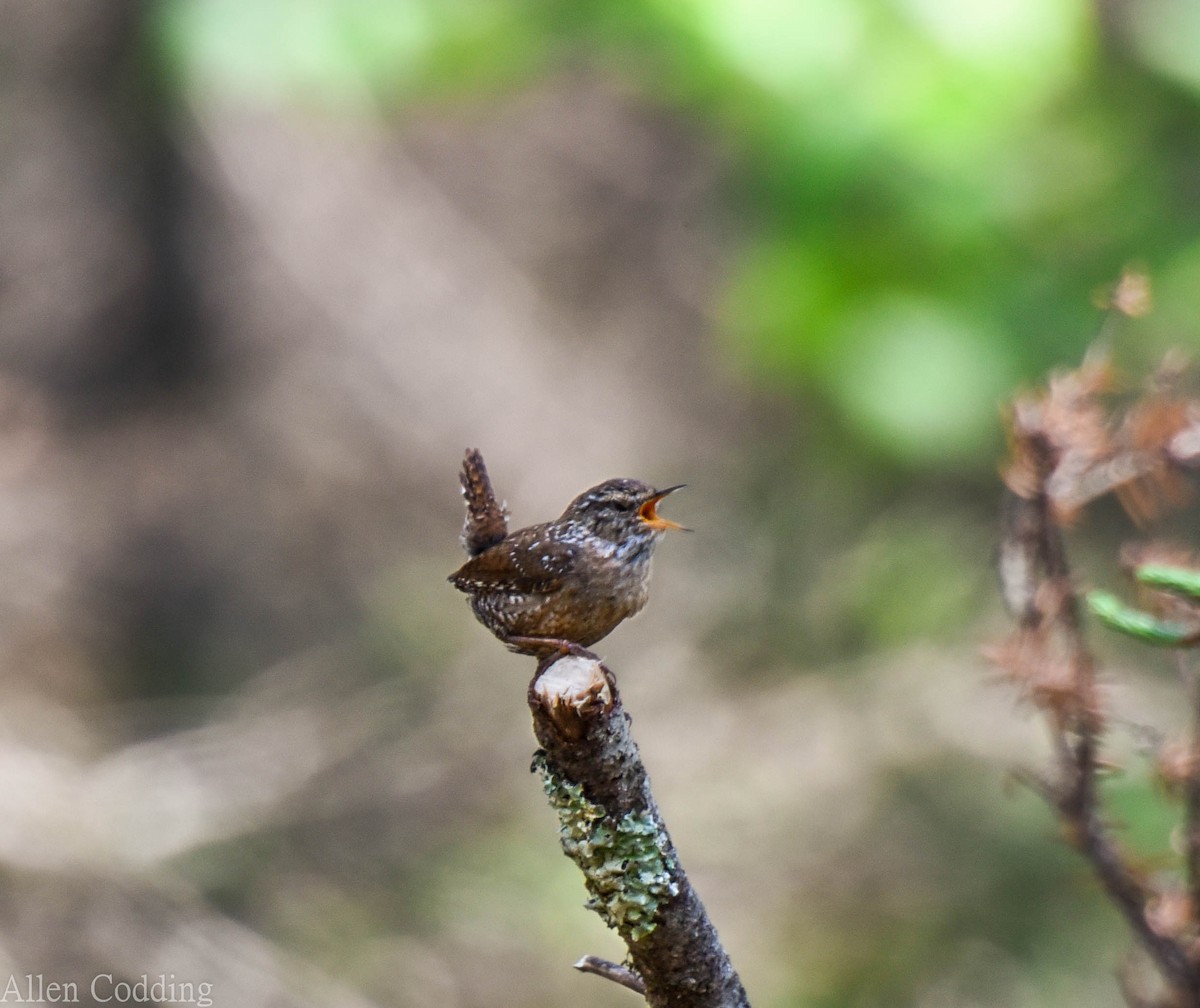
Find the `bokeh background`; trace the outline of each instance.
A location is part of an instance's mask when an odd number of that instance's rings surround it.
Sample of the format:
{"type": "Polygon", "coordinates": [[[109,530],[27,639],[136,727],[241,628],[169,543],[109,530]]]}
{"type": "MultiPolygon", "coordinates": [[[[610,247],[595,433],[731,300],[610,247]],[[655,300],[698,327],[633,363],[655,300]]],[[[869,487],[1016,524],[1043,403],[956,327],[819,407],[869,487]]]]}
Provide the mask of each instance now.
{"type": "MultiPolygon", "coordinates": [[[[1129,375],[1200,335],[1200,8],[1188,0],[595,0],[0,0],[0,879],[0,974],[87,984],[95,974],[212,983],[216,1005],[622,1006],[634,996],[569,968],[582,952],[621,957],[557,846],[554,819],[529,773],[528,660],[505,653],[444,580],[461,560],[456,471],[465,445],[479,446],[519,525],[555,516],[576,492],[614,474],[688,485],[667,510],[696,531],[661,544],[650,607],[604,642],[678,848],[758,1006],[1115,1005],[1126,935],[1036,799],[1004,786],[1008,766],[1038,761],[1043,732],[978,655],[1005,627],[992,577],[1003,399],[1052,367],[1074,363],[1100,331],[1129,375]],[[1157,310],[1138,322],[1105,323],[1096,297],[1131,263],[1152,276],[1157,310]]],[[[1136,759],[1108,788],[1151,869],[1167,862],[1170,815],[1136,759]]],[[[1162,667],[1114,677],[1115,748],[1179,706],[1162,667]]],[[[1077,547],[1099,567],[1128,526],[1105,514],[1079,528],[1077,547]]],[[[1099,642],[1114,669],[1129,657],[1099,642]]]]}

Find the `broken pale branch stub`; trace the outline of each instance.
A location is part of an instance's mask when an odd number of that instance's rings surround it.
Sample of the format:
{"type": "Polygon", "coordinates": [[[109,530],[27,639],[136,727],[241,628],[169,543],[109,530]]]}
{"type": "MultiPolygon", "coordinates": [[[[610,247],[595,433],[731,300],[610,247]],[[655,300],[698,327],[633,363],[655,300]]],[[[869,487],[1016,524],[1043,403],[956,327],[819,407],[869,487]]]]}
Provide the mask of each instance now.
{"type": "Polygon", "coordinates": [[[536,675],[530,686],[530,704],[541,708],[565,738],[576,740],[582,738],[587,719],[596,713],[611,710],[613,702],[613,688],[602,664],[597,660],[574,655],[567,655],[550,664],[536,675]]]}

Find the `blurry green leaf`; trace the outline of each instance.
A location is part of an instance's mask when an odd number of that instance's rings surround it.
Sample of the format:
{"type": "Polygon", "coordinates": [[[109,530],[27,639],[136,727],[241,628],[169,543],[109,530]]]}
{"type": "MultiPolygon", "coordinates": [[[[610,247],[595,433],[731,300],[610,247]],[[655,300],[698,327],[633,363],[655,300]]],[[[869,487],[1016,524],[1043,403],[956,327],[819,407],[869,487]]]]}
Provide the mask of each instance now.
{"type": "Polygon", "coordinates": [[[1190,568],[1184,568],[1161,564],[1145,564],[1136,569],[1135,576],[1140,583],[1200,599],[1200,571],[1190,568]]]}
{"type": "Polygon", "coordinates": [[[1187,646],[1196,639],[1197,629],[1195,625],[1172,620],[1161,620],[1148,613],[1128,607],[1116,596],[1106,591],[1094,590],[1087,593],[1086,600],[1090,609],[1104,625],[1110,629],[1134,638],[1144,643],[1167,647],[1187,646]]]}
{"type": "Polygon", "coordinates": [[[832,391],[848,415],[873,442],[908,460],[925,462],[961,458],[978,452],[996,432],[998,407],[1014,382],[1009,363],[1000,349],[1001,339],[983,319],[971,320],[955,317],[947,305],[899,296],[880,299],[844,322],[839,335],[839,358],[831,375],[832,391]]]}

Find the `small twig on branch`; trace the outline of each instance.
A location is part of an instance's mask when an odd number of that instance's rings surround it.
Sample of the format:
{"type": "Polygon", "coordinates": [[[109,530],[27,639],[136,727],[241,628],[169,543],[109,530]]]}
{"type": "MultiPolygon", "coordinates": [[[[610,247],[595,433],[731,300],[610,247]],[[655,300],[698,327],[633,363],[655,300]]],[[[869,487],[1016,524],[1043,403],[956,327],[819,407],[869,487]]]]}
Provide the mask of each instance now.
{"type": "Polygon", "coordinates": [[[603,977],[640,995],[645,995],[645,985],[640,976],[629,968],[594,955],[584,955],[574,964],[574,968],[580,972],[589,973],[603,977]]]}
{"type": "Polygon", "coordinates": [[[587,906],[597,912],[625,941],[633,974],[641,978],[647,1003],[654,1008],[749,1008],[749,1000],[705,910],[682,867],[650,789],[648,778],[611,673],[594,657],[569,655],[542,661],[528,693],[535,734],[542,749],[535,755],[534,768],[540,772],[545,792],[559,816],[561,841],[565,852],[583,872],[590,897],[587,906]]]}

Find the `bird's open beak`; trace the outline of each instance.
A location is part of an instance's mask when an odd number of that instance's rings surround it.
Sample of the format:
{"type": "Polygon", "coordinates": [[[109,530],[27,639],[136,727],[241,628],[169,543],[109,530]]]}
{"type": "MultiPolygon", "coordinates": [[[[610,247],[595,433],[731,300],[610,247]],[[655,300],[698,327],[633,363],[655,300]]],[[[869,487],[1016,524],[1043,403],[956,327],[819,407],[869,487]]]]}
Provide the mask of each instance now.
{"type": "Polygon", "coordinates": [[[684,484],[679,484],[656,492],[640,506],[638,513],[640,519],[651,528],[657,530],[673,530],[692,531],[677,523],[657,515],[657,505],[663,498],[684,486],[684,484]]]}

